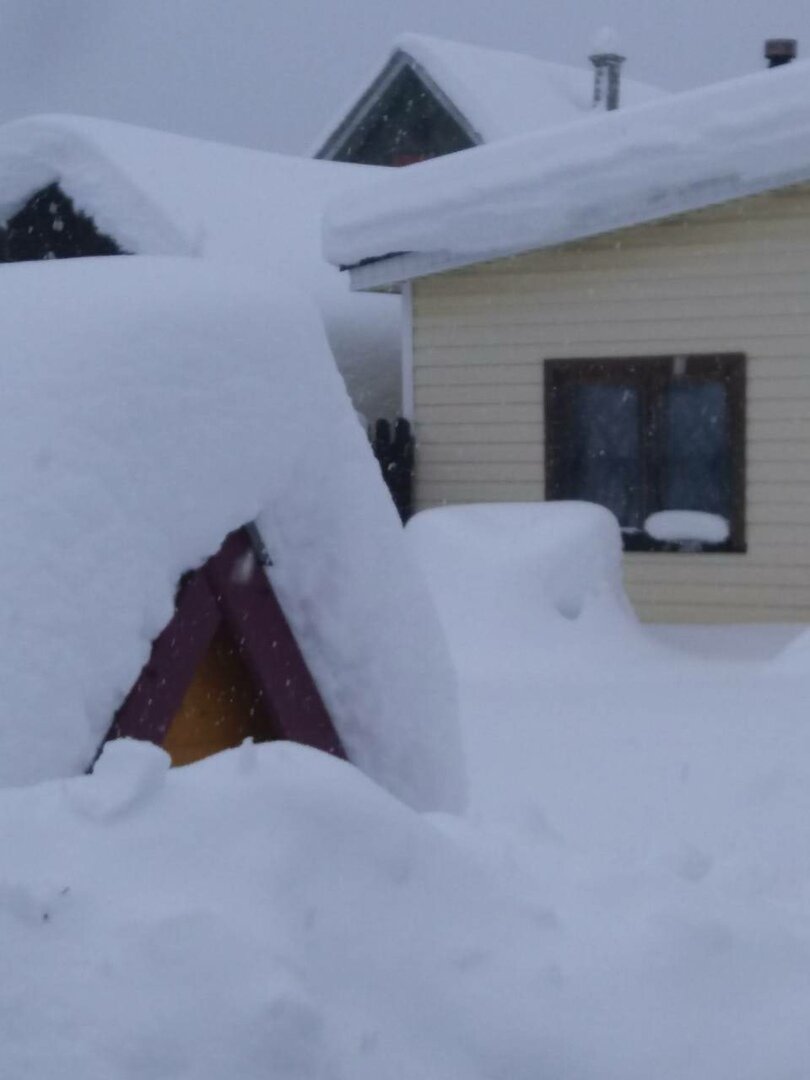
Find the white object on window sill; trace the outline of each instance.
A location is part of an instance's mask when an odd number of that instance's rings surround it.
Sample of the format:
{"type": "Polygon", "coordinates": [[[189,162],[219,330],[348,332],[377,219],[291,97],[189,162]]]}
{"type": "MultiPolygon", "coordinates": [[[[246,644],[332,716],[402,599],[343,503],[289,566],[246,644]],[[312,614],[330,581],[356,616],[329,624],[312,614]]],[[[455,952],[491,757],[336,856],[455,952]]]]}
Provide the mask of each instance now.
{"type": "Polygon", "coordinates": [[[728,540],[730,532],[729,523],[725,518],[719,515],[699,511],[681,510],[666,510],[649,515],[644,524],[644,530],[652,539],[662,542],[681,544],[719,544],[728,540]]]}

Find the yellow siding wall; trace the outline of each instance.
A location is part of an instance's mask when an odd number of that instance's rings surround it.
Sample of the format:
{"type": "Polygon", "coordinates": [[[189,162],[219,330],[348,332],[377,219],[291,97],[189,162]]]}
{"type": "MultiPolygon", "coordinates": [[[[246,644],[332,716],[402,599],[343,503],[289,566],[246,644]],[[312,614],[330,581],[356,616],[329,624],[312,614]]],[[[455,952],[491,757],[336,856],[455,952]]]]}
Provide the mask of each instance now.
{"type": "Polygon", "coordinates": [[[418,441],[417,504],[420,508],[446,503],[543,499],[544,490],[543,359],[738,351],[748,355],[747,555],[635,553],[626,557],[626,584],[637,609],[644,618],[662,621],[810,621],[810,190],[798,188],[568,246],[426,278],[414,283],[414,401],[418,441]]]}

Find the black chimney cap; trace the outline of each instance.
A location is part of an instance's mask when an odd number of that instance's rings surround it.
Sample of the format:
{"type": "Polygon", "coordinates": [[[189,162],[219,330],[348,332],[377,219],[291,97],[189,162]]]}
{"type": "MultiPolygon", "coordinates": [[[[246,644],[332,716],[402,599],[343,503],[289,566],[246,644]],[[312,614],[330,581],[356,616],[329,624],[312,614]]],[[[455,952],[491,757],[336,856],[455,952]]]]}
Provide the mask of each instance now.
{"type": "Polygon", "coordinates": [[[781,66],[789,63],[796,58],[798,51],[798,44],[796,39],[786,38],[775,38],[765,41],[764,54],[770,68],[781,66]]]}

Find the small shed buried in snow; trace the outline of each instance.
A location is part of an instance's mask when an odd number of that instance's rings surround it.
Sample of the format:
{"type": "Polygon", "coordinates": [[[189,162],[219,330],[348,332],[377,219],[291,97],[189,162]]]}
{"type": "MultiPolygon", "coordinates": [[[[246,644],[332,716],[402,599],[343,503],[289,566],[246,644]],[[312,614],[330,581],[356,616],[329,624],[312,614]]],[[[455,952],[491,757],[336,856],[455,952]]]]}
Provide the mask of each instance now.
{"type": "Polygon", "coordinates": [[[175,765],[184,765],[240,744],[247,738],[259,743],[284,738],[345,758],[342,745],[310,671],[264,569],[269,560],[256,526],[249,525],[233,532],[203,566],[184,575],[178,586],[174,615],[152,645],[150,656],[116,716],[105,740],[126,737],[149,740],[165,748],[175,765]]]}
{"type": "Polygon", "coordinates": [[[82,773],[107,737],[128,735],[162,742],[178,765],[251,737],[295,739],[347,759],[401,799],[418,808],[459,806],[463,789],[454,679],[441,630],[366,439],[332,359],[316,311],[305,298],[269,276],[197,260],[137,257],[2,265],[0,295],[4,345],[0,361],[0,598],[0,786],[82,773]]]}

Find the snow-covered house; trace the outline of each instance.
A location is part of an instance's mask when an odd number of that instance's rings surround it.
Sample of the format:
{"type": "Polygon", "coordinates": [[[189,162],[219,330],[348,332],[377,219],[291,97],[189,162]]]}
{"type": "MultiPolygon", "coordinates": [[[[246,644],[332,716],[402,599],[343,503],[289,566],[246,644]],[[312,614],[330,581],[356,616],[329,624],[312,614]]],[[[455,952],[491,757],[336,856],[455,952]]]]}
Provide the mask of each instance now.
{"type": "Polygon", "coordinates": [[[329,351],[316,309],[304,296],[268,274],[202,260],[138,257],[1,265],[0,448],[0,634],[0,787],[80,773],[90,765],[117,712],[120,733],[162,740],[171,710],[146,698],[189,691],[197,716],[230,726],[230,736],[189,748],[188,730],[177,732],[171,750],[178,763],[253,736],[296,735],[288,721],[309,727],[302,740],[338,753],[414,807],[457,805],[461,789],[454,683],[444,641],[424,586],[405,549],[401,527],[329,351]],[[231,722],[246,684],[235,669],[242,662],[251,672],[243,714],[269,703],[271,729],[246,730],[231,722]]]}
{"type": "Polygon", "coordinates": [[[385,298],[350,295],[347,282],[323,260],[320,248],[320,220],[324,203],[331,197],[363,181],[368,170],[223,145],[108,121],[51,115],[12,122],[0,128],[0,259],[10,261],[122,253],[197,256],[279,275],[308,292],[319,306],[333,352],[357,409],[370,420],[399,412],[399,351],[397,306],[385,298]]]}
{"type": "MultiPolygon", "coordinates": [[[[399,37],[382,68],[376,71],[358,97],[320,139],[315,150],[315,157],[336,161],[389,166],[401,166],[578,119],[592,110],[594,95],[594,72],[528,56],[424,35],[406,34],[399,37]]],[[[626,79],[621,83],[621,106],[641,103],[661,96],[663,91],[626,79]]]]}
{"type": "Polygon", "coordinates": [[[810,616],[810,149],[810,64],[795,64],[639,106],[384,174],[367,190],[338,200],[328,211],[326,241],[329,258],[350,269],[354,289],[401,291],[406,314],[406,413],[413,416],[418,434],[416,505],[499,500],[584,499],[605,504],[617,514],[625,535],[627,587],[642,616],[665,621],[806,621],[810,616]]]}

